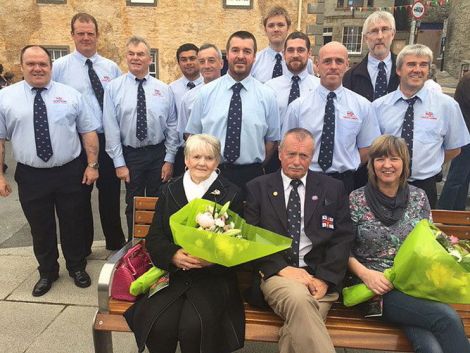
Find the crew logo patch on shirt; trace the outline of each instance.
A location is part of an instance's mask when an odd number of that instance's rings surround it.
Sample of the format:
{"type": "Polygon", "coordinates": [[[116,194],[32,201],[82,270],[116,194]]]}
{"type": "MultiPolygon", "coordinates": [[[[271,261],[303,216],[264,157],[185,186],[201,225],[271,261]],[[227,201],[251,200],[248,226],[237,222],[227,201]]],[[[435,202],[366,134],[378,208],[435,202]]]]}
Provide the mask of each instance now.
{"type": "Polygon", "coordinates": [[[358,117],[353,113],[355,112],[349,111],[341,118],[351,120],[358,120],[358,117]]]}
{"type": "Polygon", "coordinates": [[[101,80],[102,82],[106,82],[107,83],[111,81],[112,79],[112,78],[108,76],[104,76],[101,80]]]}
{"type": "Polygon", "coordinates": [[[162,96],[161,91],[157,89],[155,89],[153,95],[154,96],[162,96]]]}
{"type": "Polygon", "coordinates": [[[55,97],[55,99],[53,99],[53,103],[56,104],[66,104],[67,102],[66,100],[61,97],[55,97]]]}
{"type": "Polygon", "coordinates": [[[431,112],[425,112],[421,117],[422,119],[431,120],[437,120],[437,117],[431,112]]]}
{"type": "Polygon", "coordinates": [[[322,228],[329,229],[334,229],[334,218],[326,215],[322,215],[322,228]]]}

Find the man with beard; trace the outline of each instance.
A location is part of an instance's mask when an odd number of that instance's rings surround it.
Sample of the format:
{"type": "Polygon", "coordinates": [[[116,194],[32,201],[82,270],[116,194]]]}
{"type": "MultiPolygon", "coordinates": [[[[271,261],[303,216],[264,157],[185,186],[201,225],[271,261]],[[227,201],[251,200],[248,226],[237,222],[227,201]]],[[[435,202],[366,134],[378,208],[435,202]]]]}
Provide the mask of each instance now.
{"type": "Polygon", "coordinates": [[[320,75],[320,85],[314,90],[303,97],[299,98],[290,104],[282,128],[283,132],[296,127],[303,127],[313,134],[315,142],[315,154],[311,162],[310,169],[321,172],[343,181],[345,188],[348,193],[354,189],[354,172],[367,158],[368,149],[374,139],[380,134],[376,119],[371,113],[370,103],[366,99],[342,86],[342,78],[348,66],[348,53],[346,47],[338,42],[331,42],[320,48],[317,65],[320,75]]]}
{"type": "MultiPolygon", "coordinates": [[[[309,57],[311,44],[307,35],[301,32],[293,32],[287,38],[284,45],[284,57],[288,70],[281,76],[272,79],[266,82],[266,85],[272,88],[275,92],[280,113],[281,127],[284,121],[287,109],[289,104],[299,97],[305,95],[316,88],[319,84],[319,79],[315,76],[309,74],[307,70],[307,64],[309,57]]],[[[280,166],[278,157],[276,152],[264,169],[268,173],[276,171],[280,166]]]]}
{"type": "MultiPolygon", "coordinates": [[[[263,20],[263,24],[266,35],[269,41],[269,46],[259,52],[251,71],[252,76],[261,82],[264,83],[271,79],[283,75],[287,70],[286,63],[283,56],[284,43],[288,34],[291,23],[290,17],[286,9],[277,5],[276,7],[271,8],[263,20]]],[[[309,58],[308,60],[308,71],[311,75],[313,72],[313,64],[309,58]]]]}
{"type": "MultiPolygon", "coordinates": [[[[223,60],[221,51],[213,44],[206,43],[199,48],[198,57],[198,62],[201,74],[204,80],[204,84],[208,84],[221,76],[221,70],[223,67],[223,60]]],[[[194,103],[200,88],[204,85],[199,85],[187,92],[182,99],[181,104],[178,108],[178,131],[182,138],[194,103]]]]}
{"type": "Polygon", "coordinates": [[[400,78],[400,85],[397,90],[372,102],[373,111],[378,120],[381,133],[399,136],[405,139],[410,153],[411,161],[409,183],[422,189],[426,192],[431,208],[435,208],[437,199],[436,176],[440,173],[442,164],[455,158],[460,152],[461,147],[467,145],[470,141],[470,136],[460,109],[458,103],[448,96],[425,86],[425,82],[428,78],[430,67],[433,57],[432,51],[425,45],[417,44],[404,47],[397,57],[397,67],[396,71],[400,78]]]}
{"type": "Polygon", "coordinates": [[[149,45],[142,37],[134,36],[128,39],[126,56],[129,72],[112,81],[108,86],[105,93],[103,120],[106,137],[106,150],[113,160],[117,177],[126,182],[126,214],[130,239],[132,235],[133,214],[133,196],[156,196],[161,183],[167,182],[171,178],[173,171],[173,164],[179,142],[178,134],[176,130],[177,122],[174,98],[169,86],[149,74],[149,66],[151,62],[149,45]]]}
{"type": "MultiPolygon", "coordinates": [[[[368,55],[358,64],[346,72],[343,79],[343,86],[361,95],[371,101],[397,89],[399,82],[399,78],[396,72],[396,56],[390,50],[395,33],[395,20],[393,15],[385,11],[376,11],[367,17],[363,25],[362,35],[364,40],[368,47],[369,51],[368,55]]],[[[364,163],[355,174],[355,188],[359,188],[367,183],[367,169],[364,163]]]]}
{"type": "Polygon", "coordinates": [[[280,138],[279,132],[280,128],[279,114],[275,96],[273,91],[252,77],[250,73],[256,54],[256,40],[252,33],[244,31],[239,31],[232,34],[229,38],[226,46],[228,65],[228,73],[222,77],[202,87],[194,103],[186,129],[186,133],[192,134],[207,133],[216,137],[221,141],[223,158],[219,168],[229,180],[243,188],[247,182],[255,177],[263,174],[262,163],[270,158],[280,138]]]}

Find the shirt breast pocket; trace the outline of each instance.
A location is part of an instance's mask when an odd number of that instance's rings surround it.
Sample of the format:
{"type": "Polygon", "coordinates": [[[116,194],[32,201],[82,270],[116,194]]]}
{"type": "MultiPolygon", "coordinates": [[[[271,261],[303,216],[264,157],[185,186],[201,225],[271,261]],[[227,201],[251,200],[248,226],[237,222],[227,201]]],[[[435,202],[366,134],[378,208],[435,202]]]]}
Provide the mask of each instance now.
{"type": "Polygon", "coordinates": [[[74,124],[76,116],[74,109],[70,105],[66,104],[55,104],[47,106],[48,121],[55,124],[65,126],[69,126],[74,124]]]}
{"type": "Polygon", "coordinates": [[[339,118],[337,123],[338,125],[336,129],[338,135],[336,138],[337,141],[341,141],[341,145],[342,144],[349,147],[356,147],[356,140],[361,128],[361,124],[359,120],[352,120],[343,118],[339,118]]]}
{"type": "Polygon", "coordinates": [[[420,142],[424,144],[434,144],[438,143],[442,141],[442,138],[439,132],[440,131],[432,130],[415,129],[414,132],[414,138],[420,142]]]}

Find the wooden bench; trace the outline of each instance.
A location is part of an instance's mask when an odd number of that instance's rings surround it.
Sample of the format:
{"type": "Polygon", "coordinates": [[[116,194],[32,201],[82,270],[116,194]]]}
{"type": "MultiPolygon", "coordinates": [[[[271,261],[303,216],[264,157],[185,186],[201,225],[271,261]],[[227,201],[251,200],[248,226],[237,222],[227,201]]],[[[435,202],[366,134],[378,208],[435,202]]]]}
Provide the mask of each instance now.
{"type": "MultiPolygon", "coordinates": [[[[157,199],[146,197],[137,197],[134,201],[134,239],[133,244],[129,244],[111,257],[101,271],[98,284],[98,303],[99,307],[95,316],[93,326],[93,334],[95,353],[113,353],[111,332],[129,332],[130,330],[122,314],[132,303],[116,300],[110,297],[110,291],[115,267],[119,260],[131,246],[145,237],[151,224],[157,199]]],[[[373,318],[365,318],[354,308],[346,308],[340,302],[336,302],[329,312],[326,323],[327,328],[335,347],[342,348],[364,349],[390,351],[412,352],[411,346],[401,329],[373,318]]],[[[279,337],[279,330],[284,321],[271,311],[257,309],[245,303],[246,325],[246,341],[277,342],[279,337]]],[[[432,212],[435,223],[448,234],[458,236],[459,238],[470,239],[470,212],[434,210],[432,212]]],[[[458,312],[464,323],[467,336],[470,336],[470,305],[458,305],[452,305],[458,312]]],[[[239,276],[240,288],[246,287],[250,282],[249,273],[240,271],[239,276]]]]}

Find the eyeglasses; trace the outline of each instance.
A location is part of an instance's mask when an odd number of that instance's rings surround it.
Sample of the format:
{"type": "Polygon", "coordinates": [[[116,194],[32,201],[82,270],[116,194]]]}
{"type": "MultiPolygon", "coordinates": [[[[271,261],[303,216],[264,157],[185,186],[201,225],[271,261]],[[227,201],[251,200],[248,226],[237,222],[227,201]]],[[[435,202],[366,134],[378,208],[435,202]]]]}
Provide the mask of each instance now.
{"type": "Polygon", "coordinates": [[[374,36],[378,36],[380,31],[384,35],[386,35],[392,32],[393,30],[393,28],[389,27],[382,27],[380,28],[375,28],[365,33],[368,35],[374,36]]]}

